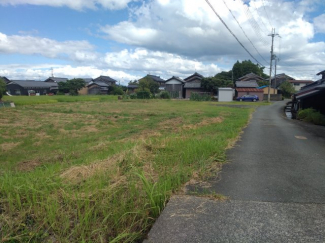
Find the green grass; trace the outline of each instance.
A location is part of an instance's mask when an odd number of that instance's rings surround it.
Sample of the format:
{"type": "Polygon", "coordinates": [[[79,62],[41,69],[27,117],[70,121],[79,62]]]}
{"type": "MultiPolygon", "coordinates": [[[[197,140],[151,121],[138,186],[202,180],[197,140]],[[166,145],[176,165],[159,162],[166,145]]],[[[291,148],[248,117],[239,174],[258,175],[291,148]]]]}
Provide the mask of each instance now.
{"type": "MultiPolygon", "coordinates": [[[[2,108],[0,115],[0,143],[1,157],[0,168],[0,242],[141,242],[155,220],[163,209],[170,196],[192,178],[203,180],[211,175],[212,168],[225,160],[225,149],[235,141],[243,126],[245,126],[254,108],[229,107],[221,106],[214,102],[203,102],[156,100],[135,100],[119,101],[117,99],[69,103],[61,102],[42,104],[23,105],[16,108],[2,108]]],[[[42,98],[40,97],[21,97],[21,103],[27,98],[42,98]]]]}
{"type": "Polygon", "coordinates": [[[99,96],[101,95],[87,95],[71,96],[59,95],[55,95],[53,96],[4,96],[3,99],[5,101],[13,101],[16,105],[20,106],[21,105],[28,105],[47,104],[51,104],[61,102],[72,102],[91,101],[100,101],[100,102],[113,100],[117,100],[117,96],[111,95],[99,96]]]}

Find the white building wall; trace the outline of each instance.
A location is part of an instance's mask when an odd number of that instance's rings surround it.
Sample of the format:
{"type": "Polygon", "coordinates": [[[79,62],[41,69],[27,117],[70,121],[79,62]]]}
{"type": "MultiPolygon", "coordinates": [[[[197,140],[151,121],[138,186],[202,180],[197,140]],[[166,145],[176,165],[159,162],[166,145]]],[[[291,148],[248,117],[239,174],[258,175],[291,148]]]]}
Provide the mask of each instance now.
{"type": "Polygon", "coordinates": [[[218,101],[221,102],[229,102],[233,100],[233,89],[231,88],[219,88],[218,91],[218,101]]]}

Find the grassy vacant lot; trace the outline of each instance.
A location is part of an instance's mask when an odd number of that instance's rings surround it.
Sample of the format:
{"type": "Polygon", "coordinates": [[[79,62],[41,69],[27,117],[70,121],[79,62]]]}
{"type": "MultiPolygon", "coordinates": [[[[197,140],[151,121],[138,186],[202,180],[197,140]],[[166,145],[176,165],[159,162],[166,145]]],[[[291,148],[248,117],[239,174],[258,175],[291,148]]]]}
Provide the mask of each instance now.
{"type": "MultiPolygon", "coordinates": [[[[163,208],[172,193],[176,193],[190,179],[202,180],[225,159],[225,149],[232,144],[248,120],[253,108],[236,108],[221,106],[214,102],[167,101],[156,100],[142,101],[137,100],[117,101],[116,96],[114,100],[100,99],[84,102],[54,102],[50,104],[27,105],[14,108],[2,108],[0,114],[0,238],[1,242],[130,242],[141,241],[163,208]]],[[[31,104],[40,97],[23,97],[33,99],[25,101],[31,104]]],[[[55,100],[58,98],[48,97],[47,99],[55,100]]]]}

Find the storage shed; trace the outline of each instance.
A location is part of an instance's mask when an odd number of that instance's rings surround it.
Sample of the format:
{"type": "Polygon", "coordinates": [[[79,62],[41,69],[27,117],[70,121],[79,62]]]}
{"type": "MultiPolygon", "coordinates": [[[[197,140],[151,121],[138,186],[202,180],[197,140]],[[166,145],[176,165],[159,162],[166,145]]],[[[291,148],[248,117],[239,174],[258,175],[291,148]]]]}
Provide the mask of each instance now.
{"type": "Polygon", "coordinates": [[[218,101],[221,102],[229,102],[233,100],[233,89],[231,88],[219,88],[218,91],[218,101]]]}

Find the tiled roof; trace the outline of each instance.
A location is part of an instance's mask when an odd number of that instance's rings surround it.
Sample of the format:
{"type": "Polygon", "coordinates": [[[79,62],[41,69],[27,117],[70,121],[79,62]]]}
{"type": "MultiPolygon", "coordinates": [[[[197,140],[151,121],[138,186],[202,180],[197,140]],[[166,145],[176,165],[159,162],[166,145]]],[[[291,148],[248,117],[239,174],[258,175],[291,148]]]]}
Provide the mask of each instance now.
{"type": "Polygon", "coordinates": [[[96,81],[107,82],[111,82],[116,83],[117,81],[113,79],[108,76],[100,76],[95,79],[93,80],[96,81]]]}
{"type": "Polygon", "coordinates": [[[41,81],[27,80],[12,80],[8,85],[12,84],[16,84],[24,88],[43,88],[58,87],[58,85],[57,83],[45,82],[41,81]]]}
{"type": "Polygon", "coordinates": [[[202,75],[196,72],[194,74],[184,79],[187,83],[188,82],[194,79],[199,79],[200,80],[204,78],[202,75]]]}
{"type": "Polygon", "coordinates": [[[236,88],[236,91],[239,92],[265,92],[261,89],[253,88],[236,88]]]}
{"type": "Polygon", "coordinates": [[[154,81],[159,82],[167,82],[163,79],[159,77],[161,76],[152,75],[148,74],[147,76],[151,77],[154,81]]]}
{"type": "Polygon", "coordinates": [[[314,82],[315,81],[307,80],[289,80],[290,83],[304,83],[309,84],[314,82]]]}
{"type": "Polygon", "coordinates": [[[236,87],[243,88],[254,88],[258,87],[258,85],[256,81],[236,81],[236,87]]]}
{"type": "Polygon", "coordinates": [[[95,85],[93,84],[103,87],[109,87],[109,85],[104,82],[97,81],[93,81],[95,82],[89,84],[88,86],[95,85]]]}
{"type": "Polygon", "coordinates": [[[138,85],[132,84],[130,84],[126,87],[129,88],[138,88],[138,85]]]}
{"type": "Polygon", "coordinates": [[[186,84],[185,82],[184,88],[201,88],[201,83],[191,82],[187,82],[186,84]]]}
{"type": "Polygon", "coordinates": [[[44,81],[47,82],[57,82],[55,83],[61,82],[65,82],[69,79],[68,78],[64,78],[54,77],[49,77],[49,78],[44,81]]]}
{"type": "Polygon", "coordinates": [[[184,83],[186,82],[182,79],[178,77],[174,76],[169,79],[164,82],[167,82],[174,79],[182,83],[184,83]]]}
{"type": "Polygon", "coordinates": [[[250,73],[248,74],[247,74],[239,78],[239,80],[243,80],[246,79],[244,80],[251,79],[258,79],[262,80],[263,78],[259,76],[254,73],[250,73]]]}

